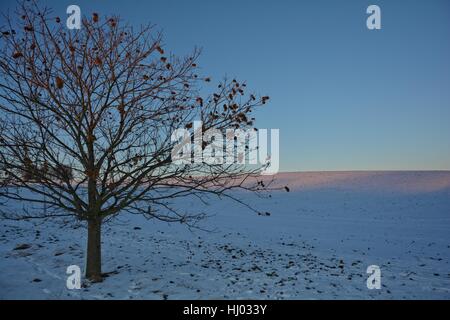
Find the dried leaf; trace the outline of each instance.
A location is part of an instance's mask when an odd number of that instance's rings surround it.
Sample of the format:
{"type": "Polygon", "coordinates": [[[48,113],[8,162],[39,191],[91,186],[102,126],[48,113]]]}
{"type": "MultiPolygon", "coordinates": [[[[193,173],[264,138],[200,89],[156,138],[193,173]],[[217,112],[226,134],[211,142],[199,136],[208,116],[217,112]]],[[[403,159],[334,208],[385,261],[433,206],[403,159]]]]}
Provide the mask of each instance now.
{"type": "Polygon", "coordinates": [[[63,79],[58,76],[56,78],[56,86],[58,89],[62,89],[64,85],[64,83],[63,79]]]}
{"type": "Polygon", "coordinates": [[[98,56],[97,56],[94,61],[94,63],[98,66],[102,65],[102,61],[100,57],[98,56]]]}
{"type": "Polygon", "coordinates": [[[164,54],[164,50],[158,45],[157,47],[156,45],[156,49],[160,54],[164,54]]]}
{"type": "Polygon", "coordinates": [[[21,52],[17,51],[11,56],[15,59],[22,57],[23,57],[23,54],[21,52]]]}

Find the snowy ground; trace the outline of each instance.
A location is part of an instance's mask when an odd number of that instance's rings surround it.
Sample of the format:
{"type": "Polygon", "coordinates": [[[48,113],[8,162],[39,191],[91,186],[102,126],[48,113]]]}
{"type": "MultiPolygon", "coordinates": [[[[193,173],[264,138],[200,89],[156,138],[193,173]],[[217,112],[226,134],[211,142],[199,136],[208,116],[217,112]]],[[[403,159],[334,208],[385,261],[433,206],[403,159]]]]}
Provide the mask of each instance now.
{"type": "MultiPolygon", "coordinates": [[[[259,216],[229,201],[213,201],[206,209],[215,215],[204,222],[205,227],[217,230],[213,232],[191,231],[180,225],[170,225],[137,217],[125,216],[106,226],[103,231],[103,270],[111,273],[102,284],[90,284],[79,290],[67,290],[66,285],[66,267],[73,264],[84,266],[85,229],[74,225],[64,228],[53,222],[40,223],[0,221],[0,299],[276,299],[450,299],[450,172],[335,172],[331,173],[300,173],[279,175],[280,185],[288,184],[292,192],[275,192],[271,199],[262,200],[250,195],[243,195],[259,209],[270,212],[271,216],[259,216]],[[382,274],[382,290],[369,290],[366,286],[366,268],[372,264],[380,266],[382,274]],[[19,244],[31,244],[28,249],[12,250],[19,244]]],[[[179,206],[199,206],[194,201],[184,200],[179,206]]]]}

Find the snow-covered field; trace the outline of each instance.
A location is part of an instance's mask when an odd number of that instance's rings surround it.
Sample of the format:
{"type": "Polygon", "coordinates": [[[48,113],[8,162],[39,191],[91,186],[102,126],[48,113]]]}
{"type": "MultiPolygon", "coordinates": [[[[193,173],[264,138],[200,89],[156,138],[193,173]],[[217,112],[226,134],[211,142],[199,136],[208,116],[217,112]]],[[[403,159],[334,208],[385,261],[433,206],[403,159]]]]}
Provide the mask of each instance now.
{"type": "MultiPolygon", "coordinates": [[[[74,264],[82,267],[84,263],[85,229],[74,224],[63,227],[58,223],[0,221],[1,234],[0,243],[0,299],[273,299],[450,299],[450,172],[323,172],[318,173],[283,173],[278,176],[280,185],[288,185],[292,192],[276,191],[270,199],[260,199],[250,194],[241,195],[260,210],[270,212],[271,216],[260,216],[228,200],[212,200],[209,206],[203,208],[214,216],[204,221],[203,226],[214,231],[189,230],[183,225],[171,225],[135,216],[123,216],[103,228],[103,270],[110,274],[101,284],[89,284],[78,290],[67,290],[66,285],[66,267],[74,264]],[[368,265],[378,265],[381,269],[381,290],[369,290],[366,286],[368,265]],[[28,249],[12,250],[22,244],[30,244],[28,249]]],[[[197,209],[200,205],[193,200],[185,199],[176,205],[197,209]]]]}

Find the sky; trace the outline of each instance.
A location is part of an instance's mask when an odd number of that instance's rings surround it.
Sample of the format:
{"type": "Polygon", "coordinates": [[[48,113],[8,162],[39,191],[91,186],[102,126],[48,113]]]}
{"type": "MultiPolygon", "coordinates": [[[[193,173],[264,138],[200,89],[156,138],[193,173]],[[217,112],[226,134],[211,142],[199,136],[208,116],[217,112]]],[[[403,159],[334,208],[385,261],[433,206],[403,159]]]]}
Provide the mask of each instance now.
{"type": "MultiPolygon", "coordinates": [[[[118,14],[124,20],[136,25],[154,23],[164,34],[165,49],[177,55],[186,55],[196,47],[203,48],[199,63],[202,72],[218,81],[225,76],[245,80],[252,91],[271,97],[270,102],[255,113],[258,128],[278,128],[280,132],[280,171],[377,170],[450,170],[450,0],[417,1],[343,0],[275,1],[262,0],[190,1],[175,0],[163,1],[49,0],[43,2],[64,18],[67,7],[72,4],[80,6],[82,14],[118,14]],[[381,10],[381,30],[369,30],[366,26],[367,6],[377,4],[381,10]]],[[[15,6],[15,1],[1,0],[1,12],[15,6]]]]}

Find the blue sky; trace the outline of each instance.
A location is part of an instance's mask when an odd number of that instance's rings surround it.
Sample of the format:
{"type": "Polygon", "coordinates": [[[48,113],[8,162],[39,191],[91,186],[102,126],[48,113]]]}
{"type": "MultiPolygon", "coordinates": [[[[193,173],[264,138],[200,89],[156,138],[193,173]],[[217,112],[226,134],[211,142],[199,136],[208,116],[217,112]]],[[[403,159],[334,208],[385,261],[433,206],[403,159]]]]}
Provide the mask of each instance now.
{"type": "MultiPolygon", "coordinates": [[[[280,162],[282,171],[335,170],[371,170],[450,169],[450,1],[381,1],[377,0],[305,1],[228,0],[224,1],[137,1],[99,1],[56,0],[45,2],[63,17],[69,4],[79,4],[83,14],[91,15],[94,11],[103,14],[119,14],[122,19],[137,25],[149,22],[157,24],[165,36],[165,48],[176,54],[186,54],[196,46],[203,48],[200,64],[204,73],[217,80],[226,75],[246,81],[251,89],[271,97],[271,102],[256,114],[258,128],[280,128],[280,162]],[[366,27],[366,8],[371,4],[380,5],[382,17],[382,29],[370,31],[366,27]]],[[[1,1],[2,10],[14,6],[14,1],[1,1]]]]}

